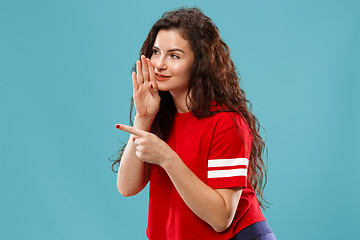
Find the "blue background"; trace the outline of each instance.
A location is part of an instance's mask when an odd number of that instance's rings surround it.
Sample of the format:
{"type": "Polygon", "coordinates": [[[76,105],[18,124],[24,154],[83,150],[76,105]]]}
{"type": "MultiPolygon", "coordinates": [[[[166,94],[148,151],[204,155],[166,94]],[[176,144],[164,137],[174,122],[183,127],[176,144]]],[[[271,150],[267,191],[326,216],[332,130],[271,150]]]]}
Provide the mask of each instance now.
{"type": "Polygon", "coordinates": [[[113,0],[11,1],[0,0],[0,149],[0,185],[1,189],[0,220],[0,239],[145,239],[147,216],[148,189],[133,197],[125,198],[118,193],[116,187],[116,174],[111,171],[109,157],[115,157],[118,150],[128,136],[114,129],[115,123],[129,123],[129,104],[132,93],[130,70],[138,56],[138,52],[152,25],[164,12],[184,5],[200,7],[217,25],[225,42],[229,45],[235,63],[242,77],[242,86],[253,105],[253,110],[265,129],[263,136],[267,139],[269,172],[266,195],[272,206],[264,213],[279,239],[354,239],[358,235],[360,194],[359,159],[359,111],[360,1],[284,1],[117,1],[113,0]]]}

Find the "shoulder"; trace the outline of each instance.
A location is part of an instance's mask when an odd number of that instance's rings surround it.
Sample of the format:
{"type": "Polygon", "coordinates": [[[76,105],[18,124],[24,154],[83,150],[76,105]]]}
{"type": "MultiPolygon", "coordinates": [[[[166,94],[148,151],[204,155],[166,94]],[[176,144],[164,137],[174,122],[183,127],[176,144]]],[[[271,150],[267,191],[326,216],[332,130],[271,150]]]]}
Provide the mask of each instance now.
{"type": "Polygon", "coordinates": [[[213,120],[221,122],[225,124],[228,123],[231,125],[231,123],[235,123],[231,126],[234,126],[234,124],[238,126],[248,126],[244,117],[239,111],[232,110],[232,109],[222,104],[216,103],[218,102],[213,101],[210,110],[213,114],[212,117],[213,120]]]}
{"type": "Polygon", "coordinates": [[[238,112],[229,111],[225,110],[218,110],[220,111],[215,114],[211,117],[211,118],[213,125],[216,129],[225,130],[232,128],[237,128],[245,130],[250,130],[246,121],[242,114],[238,112]]]}

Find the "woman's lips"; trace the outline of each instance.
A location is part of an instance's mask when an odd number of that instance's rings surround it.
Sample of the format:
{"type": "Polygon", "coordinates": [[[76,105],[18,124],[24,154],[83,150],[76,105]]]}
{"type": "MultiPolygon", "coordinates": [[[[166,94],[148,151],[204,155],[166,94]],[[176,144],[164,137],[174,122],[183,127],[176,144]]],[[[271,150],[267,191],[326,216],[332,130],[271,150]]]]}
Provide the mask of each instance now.
{"type": "Polygon", "coordinates": [[[168,76],[160,74],[155,73],[155,76],[156,80],[161,81],[162,81],[166,80],[170,78],[170,76],[168,76]]]}

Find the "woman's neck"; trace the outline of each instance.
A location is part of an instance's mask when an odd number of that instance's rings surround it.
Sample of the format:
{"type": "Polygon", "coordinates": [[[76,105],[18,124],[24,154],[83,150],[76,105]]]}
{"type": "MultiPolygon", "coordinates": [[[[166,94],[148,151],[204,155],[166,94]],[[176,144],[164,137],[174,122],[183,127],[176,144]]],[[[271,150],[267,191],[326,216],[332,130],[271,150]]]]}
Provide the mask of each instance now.
{"type": "Polygon", "coordinates": [[[190,110],[187,105],[186,102],[187,92],[179,93],[170,92],[172,96],[173,100],[178,112],[181,113],[189,112],[190,110]]]}

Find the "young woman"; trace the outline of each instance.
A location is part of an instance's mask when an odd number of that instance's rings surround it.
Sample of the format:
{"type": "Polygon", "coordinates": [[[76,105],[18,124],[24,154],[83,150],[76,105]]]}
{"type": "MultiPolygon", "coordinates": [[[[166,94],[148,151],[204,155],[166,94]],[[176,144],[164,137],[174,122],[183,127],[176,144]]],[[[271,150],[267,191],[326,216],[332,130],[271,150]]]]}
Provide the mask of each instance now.
{"type": "Polygon", "coordinates": [[[136,110],[133,126],[117,124],[116,128],[131,133],[129,141],[115,163],[120,163],[118,172],[117,185],[119,192],[124,196],[133,196],[140,192],[150,180],[149,214],[147,235],[150,240],[217,239],[276,239],[258,206],[263,206],[263,175],[266,179],[266,170],[262,158],[264,143],[258,132],[259,125],[255,117],[248,108],[245,94],[239,87],[239,79],[230,56],[229,48],[220,38],[218,29],[209,18],[196,8],[182,8],[165,14],[153,26],[140,51],[140,59],[136,63],[136,73],[132,72],[133,90],[133,99],[136,110]]]}

